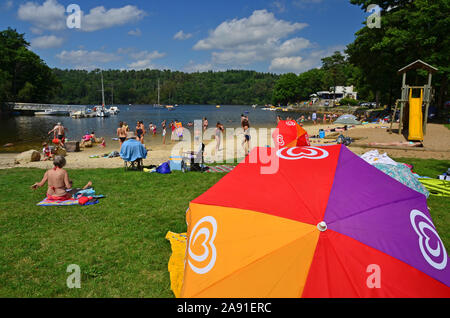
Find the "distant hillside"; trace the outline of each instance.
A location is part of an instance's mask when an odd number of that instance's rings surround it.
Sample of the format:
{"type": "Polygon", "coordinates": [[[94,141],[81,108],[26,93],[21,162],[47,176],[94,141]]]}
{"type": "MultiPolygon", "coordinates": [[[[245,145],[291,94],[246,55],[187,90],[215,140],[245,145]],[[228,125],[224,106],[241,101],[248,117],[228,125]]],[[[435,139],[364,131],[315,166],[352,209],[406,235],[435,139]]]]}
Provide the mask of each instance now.
{"type": "MultiPolygon", "coordinates": [[[[115,104],[157,104],[157,83],[160,82],[160,104],[266,104],[271,102],[273,89],[275,84],[280,76],[268,73],[259,73],[254,71],[234,70],[219,72],[187,73],[167,70],[144,70],[140,71],[128,70],[108,70],[103,72],[106,104],[111,104],[112,96],[115,104]]],[[[101,79],[99,70],[89,71],[52,69],[61,84],[51,102],[65,104],[101,104],[101,79]]]]}

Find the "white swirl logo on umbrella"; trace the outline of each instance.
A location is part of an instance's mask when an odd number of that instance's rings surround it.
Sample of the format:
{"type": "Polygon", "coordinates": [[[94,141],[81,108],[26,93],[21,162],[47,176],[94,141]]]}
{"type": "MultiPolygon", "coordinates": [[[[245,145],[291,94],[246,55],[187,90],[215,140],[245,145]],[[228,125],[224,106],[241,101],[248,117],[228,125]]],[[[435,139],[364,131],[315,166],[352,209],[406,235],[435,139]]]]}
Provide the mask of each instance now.
{"type": "Polygon", "coordinates": [[[418,210],[415,209],[410,212],[410,219],[412,226],[419,238],[419,244],[420,250],[422,254],[425,259],[430,265],[436,269],[441,270],[445,268],[447,264],[447,253],[443,244],[432,222],[425,214],[418,210]],[[433,246],[429,244],[433,242],[433,246]]]}
{"type": "Polygon", "coordinates": [[[191,232],[188,250],[188,263],[192,270],[198,274],[204,274],[210,271],[214,267],[217,255],[214,242],[217,232],[217,221],[211,216],[206,216],[198,221],[191,232]],[[193,251],[198,251],[199,249],[204,249],[200,255],[193,251]],[[197,240],[203,235],[203,240],[197,240]]]}
{"type": "Polygon", "coordinates": [[[284,140],[283,135],[278,135],[277,137],[277,141],[280,146],[284,146],[285,144],[284,140]]]}
{"type": "Polygon", "coordinates": [[[296,122],[294,121],[287,121],[286,124],[288,126],[296,126],[296,122]]]}
{"type": "Polygon", "coordinates": [[[310,159],[323,159],[329,156],[329,153],[325,150],[321,148],[315,147],[292,147],[290,148],[286,147],[277,151],[277,156],[281,158],[289,160],[310,159]]]}

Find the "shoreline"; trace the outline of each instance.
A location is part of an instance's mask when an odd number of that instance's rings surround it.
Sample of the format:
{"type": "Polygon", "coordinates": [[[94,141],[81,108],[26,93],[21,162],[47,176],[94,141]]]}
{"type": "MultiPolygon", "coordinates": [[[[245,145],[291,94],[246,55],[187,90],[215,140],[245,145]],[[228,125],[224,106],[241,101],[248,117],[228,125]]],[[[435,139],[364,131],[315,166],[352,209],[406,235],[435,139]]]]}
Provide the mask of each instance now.
{"type": "MultiPolygon", "coordinates": [[[[416,158],[450,160],[450,131],[442,125],[434,124],[428,124],[427,134],[424,139],[424,147],[420,152],[415,149],[381,149],[377,147],[371,147],[366,144],[373,142],[405,142],[405,136],[394,133],[390,134],[387,130],[390,124],[367,124],[354,127],[341,134],[355,139],[347,148],[359,155],[376,148],[380,152],[385,152],[391,157],[412,157],[416,158]]],[[[95,144],[92,148],[81,148],[81,152],[68,152],[66,158],[66,169],[124,168],[124,162],[120,157],[110,158],[93,158],[89,156],[96,155],[100,156],[119,150],[119,141],[108,140],[104,149],[95,144]]],[[[147,136],[146,140],[150,140],[145,146],[148,151],[147,157],[144,161],[144,166],[158,165],[168,160],[176,145],[181,144],[177,141],[170,141],[170,136],[166,136],[167,145],[152,142],[151,139],[163,139],[159,134],[154,137],[147,136]]],[[[18,153],[0,153],[0,169],[19,168],[32,168],[49,169],[53,167],[52,161],[38,161],[15,165],[14,160],[18,153]]],[[[226,141],[224,137],[218,157],[216,156],[214,134],[210,140],[204,139],[205,147],[205,159],[206,163],[221,157],[226,151],[226,141]]],[[[342,126],[341,124],[319,124],[303,126],[311,137],[319,134],[319,129],[327,129],[342,126]]],[[[328,139],[310,138],[311,145],[336,144],[335,139],[328,139]]],[[[240,144],[241,136],[233,136],[235,145],[233,150],[235,154],[235,158],[239,158],[240,144]]],[[[267,140],[261,144],[252,146],[265,146],[269,143],[274,145],[270,134],[273,127],[267,130],[267,140]]],[[[398,125],[394,123],[394,132],[398,125]]],[[[252,140],[257,140],[256,135],[252,140]]]]}

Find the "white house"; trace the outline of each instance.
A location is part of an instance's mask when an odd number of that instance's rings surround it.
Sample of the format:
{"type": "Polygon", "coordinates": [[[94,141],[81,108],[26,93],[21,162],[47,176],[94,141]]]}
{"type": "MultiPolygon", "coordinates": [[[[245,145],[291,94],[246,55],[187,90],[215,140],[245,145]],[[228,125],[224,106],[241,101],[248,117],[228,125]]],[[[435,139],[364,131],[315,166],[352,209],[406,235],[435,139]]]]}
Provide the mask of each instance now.
{"type": "Polygon", "coordinates": [[[317,96],[322,99],[331,99],[336,98],[337,101],[345,97],[351,98],[353,99],[357,99],[357,93],[358,92],[354,91],[354,87],[353,85],[351,86],[341,86],[331,87],[329,91],[321,91],[317,92],[317,96]]]}

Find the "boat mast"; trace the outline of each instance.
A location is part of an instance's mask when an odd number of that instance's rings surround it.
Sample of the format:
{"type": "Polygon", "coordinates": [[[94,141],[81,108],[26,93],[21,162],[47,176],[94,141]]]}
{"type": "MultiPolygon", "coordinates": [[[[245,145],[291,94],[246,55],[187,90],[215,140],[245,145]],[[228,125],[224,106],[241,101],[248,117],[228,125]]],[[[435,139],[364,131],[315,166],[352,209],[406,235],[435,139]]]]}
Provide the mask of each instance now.
{"type": "Polygon", "coordinates": [[[112,92],[112,99],[111,103],[112,105],[111,106],[115,105],[114,104],[113,97],[114,99],[114,88],[113,84],[111,84],[112,92]]]}
{"type": "Polygon", "coordinates": [[[159,107],[160,103],[160,83],[158,78],[158,102],[157,104],[159,107]]]}
{"type": "Polygon", "coordinates": [[[102,70],[101,71],[101,77],[102,93],[102,106],[104,109],[105,104],[104,89],[103,79],[102,70]]]}

